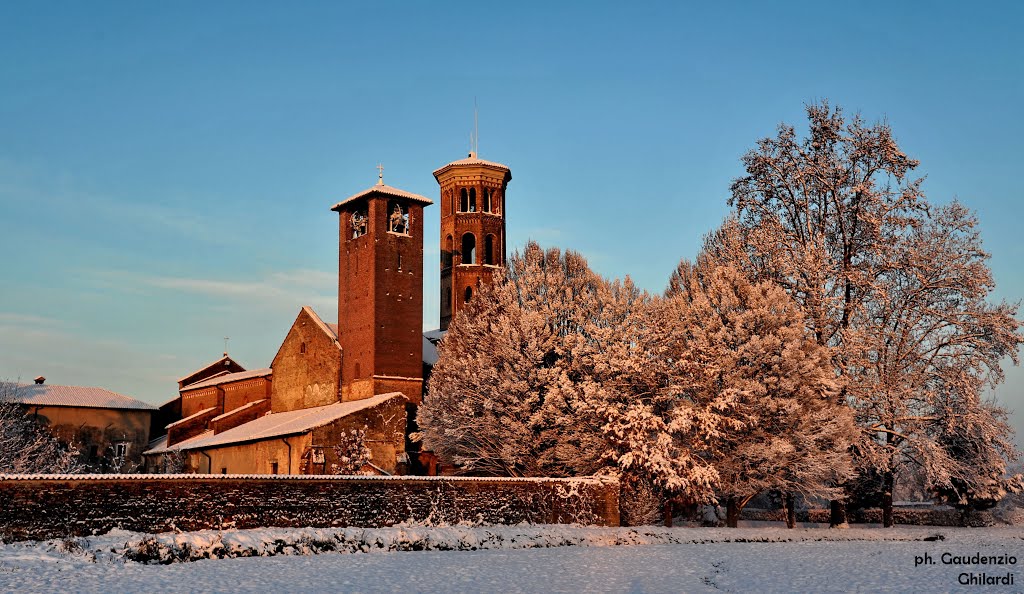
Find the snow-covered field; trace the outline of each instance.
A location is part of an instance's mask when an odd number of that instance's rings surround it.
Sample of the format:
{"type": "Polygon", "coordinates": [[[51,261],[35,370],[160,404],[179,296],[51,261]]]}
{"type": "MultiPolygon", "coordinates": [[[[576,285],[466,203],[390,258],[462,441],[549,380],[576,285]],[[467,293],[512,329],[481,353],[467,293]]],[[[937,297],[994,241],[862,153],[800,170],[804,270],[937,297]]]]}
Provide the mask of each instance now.
{"type": "Polygon", "coordinates": [[[1019,527],[974,529],[917,527],[786,530],[774,527],[727,529],[689,528],[591,528],[567,526],[408,526],[377,529],[276,529],[148,535],[120,531],[86,539],[0,545],[0,591],[5,592],[335,592],[499,592],[924,591],[1021,591],[1024,587],[1024,531],[1019,527]],[[1012,575],[1013,583],[988,586],[961,585],[962,574],[1012,575]],[[164,564],[145,564],[126,560],[131,557],[168,561],[205,557],[230,557],[164,564]],[[983,565],[969,557],[979,555],[995,558],[983,565]],[[966,560],[964,564],[943,563],[952,557],[966,560]]]}

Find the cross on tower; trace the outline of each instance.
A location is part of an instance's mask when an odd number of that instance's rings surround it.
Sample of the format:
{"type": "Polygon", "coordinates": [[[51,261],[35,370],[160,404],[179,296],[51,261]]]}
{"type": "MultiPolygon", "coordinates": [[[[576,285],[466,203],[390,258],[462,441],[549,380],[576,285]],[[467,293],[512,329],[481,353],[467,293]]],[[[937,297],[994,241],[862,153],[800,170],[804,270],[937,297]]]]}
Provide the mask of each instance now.
{"type": "Polygon", "coordinates": [[[379,172],[379,178],[378,185],[383,185],[383,165],[379,163],[377,166],[377,168],[379,172]]]}

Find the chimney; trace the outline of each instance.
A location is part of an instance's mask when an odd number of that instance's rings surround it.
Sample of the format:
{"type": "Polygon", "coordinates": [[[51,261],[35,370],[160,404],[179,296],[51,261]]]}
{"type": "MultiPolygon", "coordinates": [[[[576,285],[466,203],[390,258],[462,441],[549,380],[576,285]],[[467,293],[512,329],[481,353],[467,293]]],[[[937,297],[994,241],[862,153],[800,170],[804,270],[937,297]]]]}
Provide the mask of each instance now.
{"type": "Polygon", "coordinates": [[[46,378],[43,376],[39,376],[34,379],[35,384],[40,385],[44,383],[46,378]]]}

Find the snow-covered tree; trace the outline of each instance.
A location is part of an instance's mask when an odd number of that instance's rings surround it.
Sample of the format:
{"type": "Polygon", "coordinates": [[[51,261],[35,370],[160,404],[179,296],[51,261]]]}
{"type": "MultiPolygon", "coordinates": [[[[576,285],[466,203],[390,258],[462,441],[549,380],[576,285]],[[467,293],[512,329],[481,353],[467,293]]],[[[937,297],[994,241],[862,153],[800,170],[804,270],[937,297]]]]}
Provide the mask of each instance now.
{"type": "Polygon", "coordinates": [[[338,462],[331,466],[332,474],[339,475],[351,475],[360,474],[365,466],[372,460],[372,452],[366,442],[366,429],[351,429],[347,432],[342,432],[339,437],[339,443],[332,447],[338,462]]]}
{"type": "Polygon", "coordinates": [[[769,282],[751,282],[743,272],[728,266],[692,267],[683,261],[669,286],[670,301],[680,305],[672,334],[678,341],[667,359],[688,362],[683,375],[672,378],[683,396],[711,414],[726,418],[718,423],[722,429],[702,446],[694,445],[701,458],[711,463],[719,476],[717,491],[727,505],[727,524],[735,527],[740,510],[758,493],[776,491],[812,498],[838,495],[835,485],[851,475],[849,448],[857,433],[850,410],[836,401],[839,386],[828,350],[808,335],[802,311],[783,289],[769,282]]]}
{"type": "Polygon", "coordinates": [[[1015,362],[1020,339],[1015,306],[987,302],[994,284],[976,227],[976,218],[957,202],[935,209],[896,242],[887,269],[878,276],[879,295],[867,300],[848,337],[858,357],[850,359],[850,399],[867,434],[861,464],[881,476],[884,525],[892,525],[892,495],[898,473],[912,465],[921,471],[928,487],[955,503],[976,507],[993,506],[1004,491],[1002,485],[1006,462],[1017,457],[1004,409],[983,400],[983,390],[1002,381],[1001,361],[1010,356],[1015,362]]]}
{"type": "Polygon", "coordinates": [[[37,421],[17,399],[18,383],[0,381],[0,473],[21,474],[47,473],[66,474],[83,472],[83,468],[79,461],[79,452],[72,445],[63,443],[52,434],[47,427],[37,421]]]}
{"type": "MultiPolygon", "coordinates": [[[[866,473],[891,471],[907,460],[931,466],[935,484],[948,484],[941,469],[954,459],[942,456],[936,439],[919,441],[918,450],[898,427],[914,425],[917,436],[935,435],[942,418],[931,409],[937,395],[944,394],[978,414],[985,412],[973,386],[1000,381],[999,358],[1014,354],[1020,340],[1013,306],[986,304],[993,284],[976,236],[963,227],[968,218],[959,206],[935,211],[932,221],[919,179],[909,177],[918,164],[899,148],[887,123],[867,125],[858,116],[847,121],[840,110],[825,103],[808,106],[809,135],[801,140],[791,126],[781,125],[776,136],[764,139],[743,158],[747,174],[733,182],[730,203],[735,209],[735,221],[727,224],[720,250],[711,242],[713,257],[738,260],[756,278],[774,281],[799,303],[817,344],[831,348],[833,367],[844,383],[838,398],[855,408],[864,434],[857,462],[866,473]],[[958,287],[969,269],[979,280],[958,287]],[[943,233],[954,233],[953,244],[943,244],[943,233]],[[728,239],[737,233],[743,239],[740,248],[728,239]],[[946,344],[942,337],[949,332],[956,344],[946,344]]],[[[839,501],[833,501],[833,525],[845,523],[845,510],[839,501]]],[[[989,441],[989,451],[999,453],[1002,447],[989,441]]],[[[890,500],[892,475],[884,481],[890,500]]]]}
{"type": "Polygon", "coordinates": [[[582,257],[573,252],[545,251],[531,241],[521,254],[514,254],[491,284],[479,287],[472,300],[456,317],[439,347],[439,353],[418,418],[423,446],[470,473],[516,476],[562,476],[591,474],[601,467],[605,449],[598,422],[585,402],[582,387],[581,330],[601,308],[597,293],[603,280],[591,271],[582,257]]]}

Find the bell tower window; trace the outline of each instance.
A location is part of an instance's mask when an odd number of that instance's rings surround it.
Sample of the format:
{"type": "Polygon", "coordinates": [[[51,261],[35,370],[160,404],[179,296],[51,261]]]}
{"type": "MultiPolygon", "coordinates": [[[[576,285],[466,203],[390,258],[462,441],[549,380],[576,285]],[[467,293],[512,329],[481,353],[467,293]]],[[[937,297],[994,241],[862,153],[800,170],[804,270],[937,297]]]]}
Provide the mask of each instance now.
{"type": "Polygon", "coordinates": [[[462,188],[460,191],[460,212],[469,212],[469,203],[468,192],[466,188],[462,188]]]}
{"type": "Polygon", "coordinates": [[[396,201],[390,201],[388,207],[389,216],[388,219],[388,228],[389,232],[405,235],[410,235],[410,216],[407,209],[403,205],[396,201]]]}
{"type": "Polygon", "coordinates": [[[366,209],[362,208],[353,212],[350,220],[352,231],[352,238],[354,239],[366,234],[368,229],[368,218],[366,209]]]}
{"type": "Polygon", "coordinates": [[[462,257],[461,264],[476,264],[476,245],[475,236],[471,233],[465,233],[462,238],[462,257]]]}
{"type": "Polygon", "coordinates": [[[469,205],[468,212],[476,212],[477,208],[476,203],[476,188],[470,188],[469,193],[469,205]]]}
{"type": "Polygon", "coordinates": [[[483,211],[486,212],[492,212],[492,206],[491,197],[492,199],[491,189],[488,188],[484,190],[483,211]]]}

